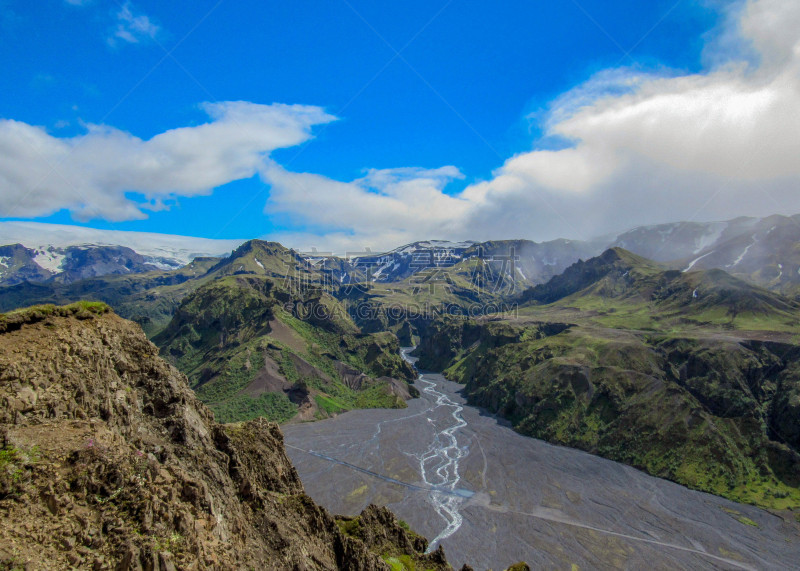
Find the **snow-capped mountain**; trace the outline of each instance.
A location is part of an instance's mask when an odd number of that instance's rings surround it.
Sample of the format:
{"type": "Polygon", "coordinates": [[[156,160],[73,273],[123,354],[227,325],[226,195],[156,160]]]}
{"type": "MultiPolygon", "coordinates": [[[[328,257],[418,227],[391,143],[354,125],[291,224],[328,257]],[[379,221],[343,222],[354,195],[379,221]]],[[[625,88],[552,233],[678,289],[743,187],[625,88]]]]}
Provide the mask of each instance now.
{"type": "Polygon", "coordinates": [[[137,232],[99,230],[73,226],[28,222],[0,222],[0,284],[11,285],[25,281],[39,282],[48,280],[66,282],[100,275],[134,273],[155,270],[168,270],[182,267],[198,257],[218,257],[227,255],[245,240],[218,240],[172,235],[137,232]]]}
{"type": "Polygon", "coordinates": [[[704,223],[691,222],[668,224],[638,228],[619,236],[613,245],[625,248],[635,253],[670,265],[684,271],[720,269],[759,285],[775,290],[793,293],[800,285],[800,215],[790,216],[775,215],[764,218],[742,217],[728,221],[704,223]]]}
{"type": "Polygon", "coordinates": [[[26,281],[36,282],[53,281],[63,283],[68,283],[86,278],[114,274],[138,273],[162,269],[168,264],[151,264],[142,256],[130,248],[119,246],[85,245],[64,247],[46,246],[35,248],[27,248],[21,244],[0,246],[0,285],[12,285],[26,281]]]}
{"type": "Polygon", "coordinates": [[[464,259],[464,253],[476,243],[474,242],[454,242],[438,240],[429,240],[411,243],[388,252],[379,254],[372,254],[368,252],[352,256],[349,260],[354,270],[365,276],[372,281],[383,283],[395,282],[406,278],[422,270],[433,268],[444,268],[451,267],[464,259]]]}
{"type": "Polygon", "coordinates": [[[387,252],[374,254],[370,252],[361,253],[344,258],[307,256],[306,261],[313,267],[332,272],[335,281],[342,284],[363,282],[392,283],[401,281],[423,271],[450,268],[471,259],[481,259],[497,277],[507,282],[528,286],[542,283],[561,272],[579,259],[591,257],[603,251],[605,243],[567,240],[560,239],[547,242],[538,243],[527,240],[506,240],[483,242],[468,241],[458,242],[430,240],[411,243],[387,252]]]}
{"type": "MultiPolygon", "coordinates": [[[[617,246],[680,270],[696,270],[718,268],[762,286],[786,293],[800,292],[800,215],[790,217],[776,215],[761,219],[744,217],[722,222],[682,222],[638,227],[611,239],[585,241],[561,239],[538,243],[527,240],[505,240],[484,242],[428,240],[411,243],[384,253],[360,252],[341,257],[302,254],[309,266],[330,276],[331,283],[345,284],[366,282],[391,283],[402,281],[421,271],[436,268],[445,269],[478,257],[505,280],[527,286],[543,283],[580,259],[588,259],[611,247],[617,246]]],[[[86,277],[180,268],[196,257],[225,257],[245,240],[218,240],[149,233],[95,230],[80,227],[26,222],[0,222],[0,285],[11,285],[25,281],[73,281],[86,277]]]]}

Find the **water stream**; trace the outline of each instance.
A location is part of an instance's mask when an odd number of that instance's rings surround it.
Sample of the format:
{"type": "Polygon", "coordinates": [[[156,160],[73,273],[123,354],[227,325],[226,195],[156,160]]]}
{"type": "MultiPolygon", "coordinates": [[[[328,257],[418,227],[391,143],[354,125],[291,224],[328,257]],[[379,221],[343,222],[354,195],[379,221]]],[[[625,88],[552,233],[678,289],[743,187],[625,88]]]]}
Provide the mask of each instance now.
{"type": "MultiPolygon", "coordinates": [[[[421,394],[404,409],[376,409],[352,411],[322,422],[283,425],[287,449],[309,495],[332,512],[355,516],[370,503],[385,505],[417,531],[430,539],[430,550],[442,545],[455,569],[467,562],[477,569],[503,569],[522,559],[535,568],[569,568],[616,569],[620,568],[679,569],[754,569],[793,568],[800,555],[800,535],[798,528],[765,511],[692,490],[602,458],[519,435],[496,417],[466,403],[459,386],[439,375],[423,373],[415,383],[421,394]]],[[[407,348],[402,357],[413,364],[407,348]]]]}
{"type": "MultiPolygon", "coordinates": [[[[429,551],[433,550],[440,541],[451,536],[461,527],[463,520],[460,509],[464,502],[474,495],[470,490],[456,488],[461,480],[459,469],[460,461],[469,454],[469,447],[459,445],[458,434],[459,430],[468,425],[461,415],[464,407],[449,398],[443,393],[436,390],[436,383],[420,375],[417,382],[424,385],[422,392],[435,399],[435,408],[446,407],[452,410],[443,423],[438,422],[428,415],[427,420],[434,428],[434,438],[428,448],[421,454],[414,454],[419,463],[419,469],[423,482],[431,487],[429,499],[436,512],[445,522],[447,526],[430,542],[429,551]],[[454,493],[443,493],[444,489],[454,493]]],[[[402,358],[413,365],[415,360],[407,355],[412,349],[402,349],[402,358]]]]}

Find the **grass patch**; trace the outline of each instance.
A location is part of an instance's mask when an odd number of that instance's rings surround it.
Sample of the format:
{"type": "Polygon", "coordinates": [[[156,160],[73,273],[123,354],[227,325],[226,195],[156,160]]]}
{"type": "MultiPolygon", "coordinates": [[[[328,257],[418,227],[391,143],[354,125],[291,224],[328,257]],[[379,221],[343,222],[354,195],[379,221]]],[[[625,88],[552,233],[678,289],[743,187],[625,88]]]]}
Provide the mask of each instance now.
{"type": "Polygon", "coordinates": [[[746,525],[758,528],[759,526],[758,524],[751,519],[744,516],[741,516],[735,519],[745,525],[746,525]]]}
{"type": "Polygon", "coordinates": [[[394,571],[416,571],[417,567],[412,557],[404,554],[395,556],[385,555],[382,558],[390,567],[394,571]]]}
{"type": "Polygon", "coordinates": [[[0,314],[0,333],[19,329],[22,325],[36,323],[51,317],[67,317],[74,316],[80,319],[87,319],[110,312],[111,308],[105,303],[94,301],[81,301],[62,306],[51,304],[36,305],[11,311],[7,313],[0,314]]]}
{"type": "Polygon", "coordinates": [[[29,450],[13,447],[7,447],[0,450],[0,499],[18,493],[21,488],[30,477],[33,467],[40,459],[39,446],[35,446],[29,450]]]}
{"type": "Polygon", "coordinates": [[[263,417],[271,421],[280,423],[288,421],[296,415],[298,410],[296,405],[291,402],[284,393],[265,393],[255,398],[245,395],[237,395],[222,402],[209,405],[217,421],[223,423],[230,423],[251,420],[256,418],[263,417]]]}
{"type": "Polygon", "coordinates": [[[233,397],[250,383],[256,374],[264,365],[264,356],[257,343],[252,343],[242,349],[232,354],[223,362],[219,372],[212,382],[205,383],[196,388],[197,395],[206,404],[218,403],[233,397]]]}
{"type": "Polygon", "coordinates": [[[350,410],[347,406],[333,398],[319,394],[314,396],[315,401],[320,409],[323,410],[330,415],[336,414],[350,410]]]}
{"type": "Polygon", "coordinates": [[[341,517],[336,520],[341,532],[348,536],[358,538],[361,536],[362,528],[360,517],[349,518],[341,517]]]}

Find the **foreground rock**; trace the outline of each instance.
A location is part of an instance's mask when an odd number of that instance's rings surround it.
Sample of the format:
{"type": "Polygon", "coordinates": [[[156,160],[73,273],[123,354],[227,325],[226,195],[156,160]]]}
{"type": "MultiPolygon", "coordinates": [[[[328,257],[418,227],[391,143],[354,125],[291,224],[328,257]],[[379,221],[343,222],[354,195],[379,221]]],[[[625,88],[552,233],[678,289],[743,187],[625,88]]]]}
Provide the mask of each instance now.
{"type": "Polygon", "coordinates": [[[32,569],[84,568],[89,569],[388,569],[398,560],[427,569],[450,569],[441,550],[423,556],[427,541],[407,530],[386,509],[370,506],[360,517],[337,520],[308,497],[284,450],[282,435],[277,425],[261,420],[226,426],[215,423],[209,410],[196,399],[184,376],[160,358],[137,325],[117,317],[101,304],[78,304],[64,308],[45,307],[0,317],[0,567],[32,569]]]}

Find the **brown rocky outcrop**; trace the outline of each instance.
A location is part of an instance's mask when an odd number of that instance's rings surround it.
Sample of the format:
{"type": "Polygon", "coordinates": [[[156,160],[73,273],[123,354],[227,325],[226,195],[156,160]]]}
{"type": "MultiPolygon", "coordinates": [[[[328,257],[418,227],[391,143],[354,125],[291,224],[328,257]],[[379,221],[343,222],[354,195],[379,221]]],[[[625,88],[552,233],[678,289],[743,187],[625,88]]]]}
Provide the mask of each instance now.
{"type": "Polygon", "coordinates": [[[383,558],[405,555],[425,569],[449,569],[441,551],[423,555],[428,542],[403,527],[388,510],[371,506],[359,518],[359,534],[347,533],[347,518],[338,521],[308,497],[284,450],[279,426],[262,420],[221,426],[189,388],[185,377],[162,359],[137,325],[120,318],[100,304],[78,304],[64,308],[45,307],[0,317],[0,568],[153,570],[194,569],[324,569],[382,570],[390,568],[383,558]]]}

